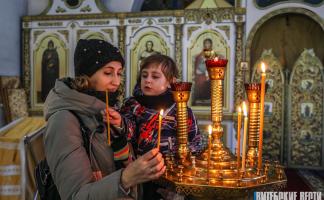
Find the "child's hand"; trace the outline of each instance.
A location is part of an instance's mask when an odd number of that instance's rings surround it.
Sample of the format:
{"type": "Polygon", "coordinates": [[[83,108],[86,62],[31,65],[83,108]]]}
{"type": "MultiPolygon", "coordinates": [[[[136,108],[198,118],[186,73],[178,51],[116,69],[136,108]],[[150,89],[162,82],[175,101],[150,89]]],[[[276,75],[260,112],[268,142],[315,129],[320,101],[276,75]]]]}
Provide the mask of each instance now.
{"type": "MultiPolygon", "coordinates": [[[[121,127],[121,123],[122,119],[120,113],[115,110],[111,108],[108,108],[109,118],[110,124],[114,125],[118,127],[121,127]]],[[[101,111],[101,113],[103,117],[103,121],[106,122],[107,122],[107,117],[106,110],[102,110],[104,111],[101,111]]]]}

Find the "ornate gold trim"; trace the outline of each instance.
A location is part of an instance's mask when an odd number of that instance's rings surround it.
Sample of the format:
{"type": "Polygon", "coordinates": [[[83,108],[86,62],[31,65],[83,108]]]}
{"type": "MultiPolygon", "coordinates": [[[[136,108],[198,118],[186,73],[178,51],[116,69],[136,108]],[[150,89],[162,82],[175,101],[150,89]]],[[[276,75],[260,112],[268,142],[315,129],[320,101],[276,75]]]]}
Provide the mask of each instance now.
{"type": "Polygon", "coordinates": [[[25,89],[27,96],[27,100],[28,108],[31,108],[31,91],[30,93],[31,87],[31,75],[30,70],[31,72],[30,61],[30,45],[29,40],[30,42],[31,29],[29,28],[24,28],[22,33],[23,41],[22,45],[23,53],[23,66],[22,70],[23,80],[22,84],[24,89],[25,89]]]}
{"type": "Polygon", "coordinates": [[[69,31],[67,30],[58,30],[57,32],[65,36],[66,41],[69,43],[69,31]]]}
{"type": "Polygon", "coordinates": [[[113,41],[113,36],[114,32],[113,29],[102,29],[103,32],[107,33],[112,41],[113,41]]]}
{"type": "Polygon", "coordinates": [[[182,68],[183,70],[182,61],[182,29],[183,25],[181,24],[175,24],[175,42],[175,60],[178,67],[179,73],[179,78],[183,79],[182,78],[182,68]]]}
{"type": "Polygon", "coordinates": [[[46,27],[57,26],[63,26],[63,22],[38,22],[38,26],[42,27],[42,26],[46,27]]]}
{"type": "Polygon", "coordinates": [[[34,31],[34,39],[33,43],[35,43],[37,38],[39,38],[37,37],[46,31],[44,30],[38,30],[34,31]]]}
{"type": "Polygon", "coordinates": [[[244,81],[243,74],[242,70],[240,66],[243,58],[243,31],[244,23],[242,22],[237,22],[235,23],[236,29],[236,36],[235,57],[235,69],[234,74],[235,72],[234,89],[234,109],[243,101],[245,94],[244,85],[244,81]]]}
{"type": "Polygon", "coordinates": [[[89,26],[104,25],[109,25],[110,23],[110,21],[108,20],[104,20],[106,21],[87,21],[83,22],[84,25],[89,26]]]}
{"type": "Polygon", "coordinates": [[[230,26],[224,25],[222,26],[217,26],[215,27],[225,32],[225,36],[226,35],[228,40],[230,40],[230,26]]]}
{"type": "Polygon", "coordinates": [[[201,26],[192,26],[188,28],[187,31],[187,39],[188,41],[194,31],[198,30],[200,27],[201,26]]]}
{"type": "Polygon", "coordinates": [[[212,23],[211,22],[211,21],[220,22],[229,20],[232,21],[234,20],[235,10],[234,8],[214,8],[212,9],[191,9],[185,10],[184,15],[185,22],[189,21],[193,21],[199,23],[205,22],[208,24],[212,23]]]}

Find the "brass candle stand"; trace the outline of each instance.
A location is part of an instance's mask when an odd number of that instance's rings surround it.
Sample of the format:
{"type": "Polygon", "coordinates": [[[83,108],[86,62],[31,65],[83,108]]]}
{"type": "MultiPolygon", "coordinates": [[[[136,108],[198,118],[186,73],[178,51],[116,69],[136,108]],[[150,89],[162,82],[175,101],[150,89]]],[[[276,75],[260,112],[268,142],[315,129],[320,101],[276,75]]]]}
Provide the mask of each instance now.
{"type": "Polygon", "coordinates": [[[188,144],[187,113],[187,103],[189,99],[192,83],[188,82],[179,82],[171,84],[172,93],[173,95],[173,99],[175,100],[177,108],[177,129],[178,151],[178,157],[180,158],[181,164],[184,164],[184,162],[188,155],[189,151],[187,142],[188,144]]]}
{"type": "Polygon", "coordinates": [[[251,168],[252,167],[255,166],[257,161],[258,153],[259,131],[260,125],[260,102],[261,88],[261,84],[255,83],[248,83],[250,84],[245,84],[245,90],[246,90],[249,103],[249,124],[248,145],[247,158],[247,162],[251,168]]]}
{"type": "MultiPolygon", "coordinates": [[[[177,136],[179,147],[177,155],[173,155],[169,154],[165,156],[165,162],[167,167],[164,176],[156,181],[158,184],[172,188],[177,192],[191,197],[193,199],[241,199],[253,194],[254,191],[275,191],[283,189],[286,185],[286,178],[283,167],[277,163],[272,166],[268,160],[264,162],[261,170],[258,171],[255,165],[257,158],[253,153],[251,159],[252,166],[248,161],[245,171],[241,170],[234,155],[224,146],[221,140],[223,133],[223,129],[221,125],[222,119],[222,95],[223,83],[227,61],[226,59],[216,59],[212,50],[205,53],[207,59],[206,64],[211,83],[211,108],[212,130],[212,145],[210,151],[208,148],[199,155],[192,155],[188,147],[187,112],[187,102],[189,98],[191,84],[185,82],[172,84],[173,96],[177,106],[177,111],[178,131],[177,136]],[[210,153],[210,159],[208,163],[208,153],[210,153]]],[[[256,119],[255,115],[260,112],[258,106],[254,105],[255,112],[249,116],[254,120],[256,119]]],[[[254,86],[247,87],[248,95],[255,95],[255,92],[250,92],[251,87],[255,90],[254,86]]],[[[249,126],[249,129],[258,130],[255,126],[249,126]]],[[[252,143],[254,146],[256,136],[248,138],[254,138],[252,143]]],[[[253,147],[249,141],[249,147],[253,147]]]]}

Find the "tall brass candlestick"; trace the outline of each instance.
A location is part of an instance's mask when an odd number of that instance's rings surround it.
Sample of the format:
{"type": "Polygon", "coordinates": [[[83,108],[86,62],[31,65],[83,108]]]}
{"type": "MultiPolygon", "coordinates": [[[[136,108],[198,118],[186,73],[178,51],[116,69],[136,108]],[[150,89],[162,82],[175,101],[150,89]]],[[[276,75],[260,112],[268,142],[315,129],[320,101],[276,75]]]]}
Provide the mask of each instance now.
{"type": "Polygon", "coordinates": [[[245,102],[243,102],[242,107],[243,105],[244,121],[244,125],[243,140],[242,157],[242,167],[241,167],[243,172],[245,171],[246,155],[246,146],[247,134],[248,126],[248,122],[247,107],[245,102]]]}
{"type": "Polygon", "coordinates": [[[257,83],[251,83],[249,84],[245,84],[245,88],[246,90],[249,103],[249,128],[248,143],[248,147],[249,147],[247,155],[248,163],[251,167],[255,165],[257,160],[258,154],[259,131],[259,127],[260,125],[259,121],[260,113],[260,101],[261,85],[257,83]]]}
{"type": "Polygon", "coordinates": [[[241,130],[242,114],[242,110],[240,105],[238,108],[238,117],[237,121],[238,125],[237,126],[237,166],[238,170],[240,166],[240,139],[241,135],[240,137],[241,130]]]}
{"type": "Polygon", "coordinates": [[[262,167],[262,159],[263,141],[263,136],[264,118],[264,110],[265,92],[265,82],[266,76],[265,69],[265,65],[262,61],[261,66],[261,72],[262,70],[261,77],[261,100],[260,105],[261,103],[260,110],[260,125],[259,134],[258,155],[258,166],[257,168],[259,173],[262,167]]]}
{"type": "Polygon", "coordinates": [[[213,125],[213,131],[212,135],[213,139],[212,144],[212,159],[216,161],[228,161],[231,159],[230,154],[226,148],[223,145],[221,138],[223,134],[223,129],[221,124],[222,120],[223,110],[223,82],[225,75],[226,67],[228,60],[226,59],[220,59],[217,57],[211,60],[210,58],[205,61],[209,76],[211,83],[211,117],[213,125]]]}
{"type": "Polygon", "coordinates": [[[171,84],[171,88],[173,96],[174,101],[176,102],[177,108],[177,137],[179,146],[178,149],[178,155],[180,159],[181,162],[184,162],[185,158],[187,158],[189,152],[188,145],[188,134],[187,125],[188,127],[187,120],[188,116],[187,111],[187,101],[189,100],[192,83],[188,82],[178,82],[171,84]]]}
{"type": "Polygon", "coordinates": [[[109,103],[108,90],[106,90],[106,116],[107,120],[106,118],[107,126],[107,139],[108,145],[111,145],[110,130],[110,122],[108,109],[109,107],[109,103]]]}
{"type": "Polygon", "coordinates": [[[160,145],[161,135],[161,129],[162,121],[163,113],[163,109],[160,110],[160,111],[158,123],[158,137],[157,144],[157,148],[160,149],[160,145]]]}

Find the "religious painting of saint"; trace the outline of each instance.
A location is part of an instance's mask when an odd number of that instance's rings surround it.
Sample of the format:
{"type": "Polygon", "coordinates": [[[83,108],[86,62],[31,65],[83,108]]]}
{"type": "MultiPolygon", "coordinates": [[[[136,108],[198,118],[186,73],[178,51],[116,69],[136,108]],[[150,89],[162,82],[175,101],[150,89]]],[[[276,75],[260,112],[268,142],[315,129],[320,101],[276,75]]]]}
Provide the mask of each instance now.
{"type": "Polygon", "coordinates": [[[170,57],[170,48],[164,38],[156,32],[150,31],[151,32],[146,32],[139,37],[139,39],[134,39],[134,40],[131,47],[130,54],[131,61],[130,59],[130,71],[131,75],[130,80],[130,91],[132,91],[136,83],[137,75],[140,68],[141,61],[147,57],[154,54],[158,54],[169,55],[170,57]]]}
{"type": "Polygon", "coordinates": [[[139,60],[141,61],[145,58],[155,54],[160,54],[160,52],[159,51],[155,51],[154,49],[154,45],[153,41],[149,40],[147,41],[146,41],[145,45],[145,49],[141,52],[139,56],[139,60]]]}
{"type": "Polygon", "coordinates": [[[264,113],[267,117],[268,116],[272,115],[273,110],[273,106],[272,102],[265,102],[264,105],[264,113]]]}
{"type": "MultiPolygon", "coordinates": [[[[192,39],[191,44],[189,45],[187,62],[188,64],[188,81],[193,82],[192,88],[191,97],[189,101],[190,106],[195,110],[200,111],[206,111],[210,109],[211,101],[211,84],[208,73],[205,63],[204,50],[214,50],[217,56],[230,60],[229,52],[229,48],[226,41],[222,35],[216,31],[212,31],[208,30],[201,33],[196,38],[192,39]]],[[[226,74],[223,83],[223,102],[224,112],[228,109],[228,93],[227,89],[229,85],[229,77],[228,79],[229,72],[229,68],[230,64],[228,64],[226,70],[226,74]]]]}
{"type": "Polygon", "coordinates": [[[59,76],[59,57],[55,45],[54,47],[54,42],[51,40],[48,41],[47,49],[43,52],[41,69],[42,73],[41,90],[41,101],[43,101],[44,102],[50,90],[54,87],[55,81],[59,76]]]}
{"type": "Polygon", "coordinates": [[[269,90],[273,88],[274,83],[273,79],[267,79],[266,82],[266,88],[269,90]]]}
{"type": "Polygon", "coordinates": [[[32,91],[33,96],[31,97],[34,105],[45,103],[44,102],[49,92],[54,86],[56,79],[63,77],[67,75],[68,60],[67,59],[68,52],[64,41],[60,39],[57,35],[48,35],[37,41],[33,53],[33,66],[32,91]]]}
{"type": "Polygon", "coordinates": [[[301,113],[300,111],[301,117],[306,118],[310,118],[314,115],[313,111],[314,113],[313,107],[314,107],[313,103],[308,103],[309,102],[305,103],[301,103],[301,113]]]}
{"type": "Polygon", "coordinates": [[[212,48],[213,44],[211,38],[207,38],[203,40],[203,47],[200,53],[194,57],[194,84],[195,82],[194,89],[194,94],[192,101],[192,105],[200,105],[204,106],[205,104],[207,107],[210,103],[210,93],[211,95],[210,88],[210,83],[207,69],[205,63],[204,50],[212,50],[212,48]]]}

